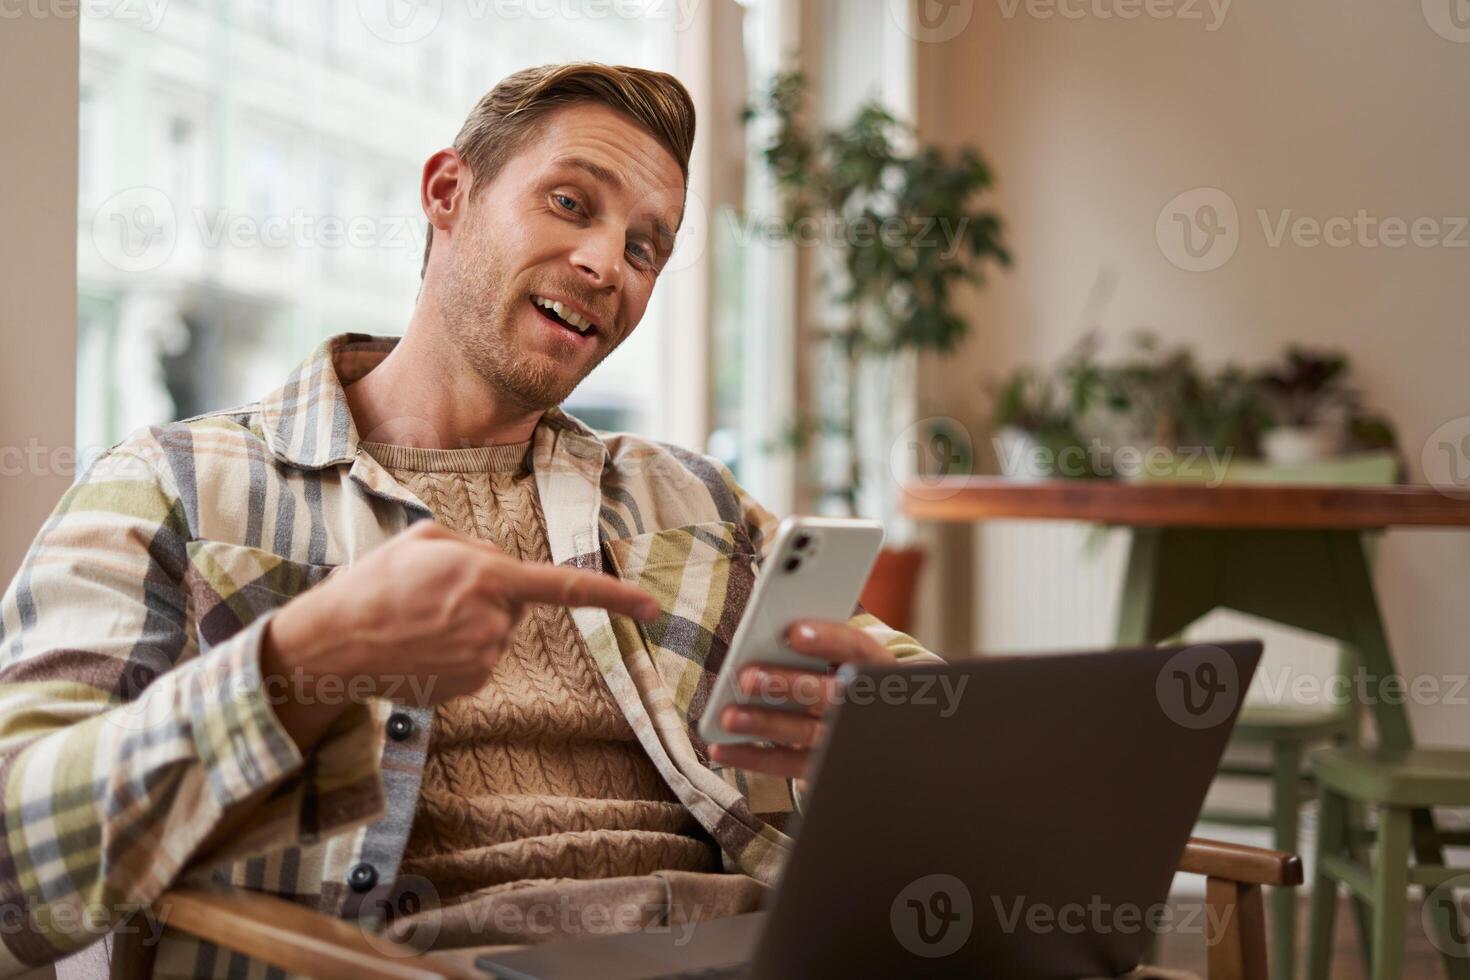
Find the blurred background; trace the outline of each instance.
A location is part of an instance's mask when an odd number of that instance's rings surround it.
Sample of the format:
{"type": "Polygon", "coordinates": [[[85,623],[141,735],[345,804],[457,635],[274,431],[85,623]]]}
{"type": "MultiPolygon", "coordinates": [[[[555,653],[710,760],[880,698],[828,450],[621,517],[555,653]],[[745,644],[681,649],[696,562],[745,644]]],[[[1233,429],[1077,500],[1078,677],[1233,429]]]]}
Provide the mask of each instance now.
{"type": "MultiPolygon", "coordinates": [[[[899,486],[970,474],[1121,478],[1173,476],[1202,458],[1213,476],[1431,484],[1451,496],[1470,494],[1470,228],[1470,85],[1470,6],[1459,0],[633,0],[626,3],[444,0],[121,0],[5,22],[10,82],[27,92],[24,107],[8,103],[5,130],[37,133],[34,152],[6,154],[5,212],[20,222],[1,261],[5,523],[0,558],[6,578],[76,466],[138,427],[255,399],[333,332],[400,333],[414,304],[426,227],[416,199],[422,161],[451,140],[474,101],[511,70],[551,61],[598,60],[670,70],[698,103],[699,127],[685,228],[642,326],[567,403],[589,423],[689,445],[721,457],[773,511],[876,514],[889,526],[892,615],[944,655],[1099,645],[1113,637],[1129,532],[1068,523],[926,524],[903,516],[899,486]],[[76,158],[75,183],[53,163],[76,158]]],[[[1470,623],[1470,537],[1444,530],[1388,534],[1375,552],[1376,585],[1401,670],[1414,676],[1463,677],[1470,623]]],[[[1264,634],[1271,663],[1322,678],[1334,670],[1336,645],[1299,631],[1217,612],[1190,635],[1264,634]]],[[[1420,741],[1470,747],[1470,701],[1447,696],[1407,704],[1420,741]]],[[[1231,802],[1260,802],[1256,790],[1222,788],[1231,802]]]]}

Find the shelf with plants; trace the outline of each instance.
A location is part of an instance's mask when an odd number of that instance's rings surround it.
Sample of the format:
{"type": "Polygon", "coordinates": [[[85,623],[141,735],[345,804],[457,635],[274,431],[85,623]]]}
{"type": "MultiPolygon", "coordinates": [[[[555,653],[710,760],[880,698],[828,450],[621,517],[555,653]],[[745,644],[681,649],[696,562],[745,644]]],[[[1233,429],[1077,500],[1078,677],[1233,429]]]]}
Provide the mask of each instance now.
{"type": "Polygon", "coordinates": [[[1166,346],[1150,333],[1135,334],[1122,356],[1105,360],[1097,334],[1086,334],[1059,363],[1048,369],[1025,365],[991,386],[996,453],[1003,474],[1019,479],[1060,478],[1158,479],[1298,483],[1385,483],[1397,481],[1401,467],[1391,423],[1366,408],[1361,392],[1350,383],[1351,363],[1344,353],[1289,346],[1278,362],[1254,368],[1231,363],[1206,369],[1187,346],[1166,346]]]}

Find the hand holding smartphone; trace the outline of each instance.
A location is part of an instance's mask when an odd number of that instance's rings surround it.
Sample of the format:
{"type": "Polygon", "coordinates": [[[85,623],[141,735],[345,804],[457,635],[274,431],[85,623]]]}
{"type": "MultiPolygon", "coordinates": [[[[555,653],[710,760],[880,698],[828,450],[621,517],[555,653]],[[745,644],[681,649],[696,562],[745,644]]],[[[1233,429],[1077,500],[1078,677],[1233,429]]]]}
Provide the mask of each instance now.
{"type": "Polygon", "coordinates": [[[751,664],[771,664],[827,673],[832,667],[827,661],[795,653],[786,642],[786,631],[793,623],[804,619],[846,621],[852,615],[884,537],[882,525],[875,520],[814,517],[788,517],[780,524],[699,723],[698,732],[707,743],[741,743],[759,741],[748,734],[727,732],[720,719],[728,705],[754,703],[773,708],[786,707],[781,700],[750,697],[739,691],[737,681],[740,672],[751,664]]]}

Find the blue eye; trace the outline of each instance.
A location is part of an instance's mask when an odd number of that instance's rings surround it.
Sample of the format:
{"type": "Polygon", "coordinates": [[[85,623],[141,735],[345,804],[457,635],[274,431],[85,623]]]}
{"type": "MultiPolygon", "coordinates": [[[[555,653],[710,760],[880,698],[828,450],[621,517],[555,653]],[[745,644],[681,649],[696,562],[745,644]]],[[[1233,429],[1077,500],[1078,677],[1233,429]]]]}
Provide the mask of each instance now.
{"type": "Polygon", "coordinates": [[[629,247],[637,257],[644,261],[652,262],[652,255],[650,250],[643,246],[633,242],[629,247]]]}
{"type": "Polygon", "coordinates": [[[579,205],[577,201],[568,195],[562,194],[554,194],[554,200],[561,206],[570,211],[575,211],[579,209],[579,205]]]}

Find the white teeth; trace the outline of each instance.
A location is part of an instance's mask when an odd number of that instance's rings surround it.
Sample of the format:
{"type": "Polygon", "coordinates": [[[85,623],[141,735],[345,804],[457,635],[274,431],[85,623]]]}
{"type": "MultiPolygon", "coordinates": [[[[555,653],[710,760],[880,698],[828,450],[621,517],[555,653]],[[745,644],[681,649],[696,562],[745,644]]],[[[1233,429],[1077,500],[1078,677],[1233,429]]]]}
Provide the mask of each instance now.
{"type": "Polygon", "coordinates": [[[561,318],[580,332],[585,333],[593,324],[559,301],[551,300],[538,296],[533,295],[532,300],[536,305],[553,311],[561,318]]]}

